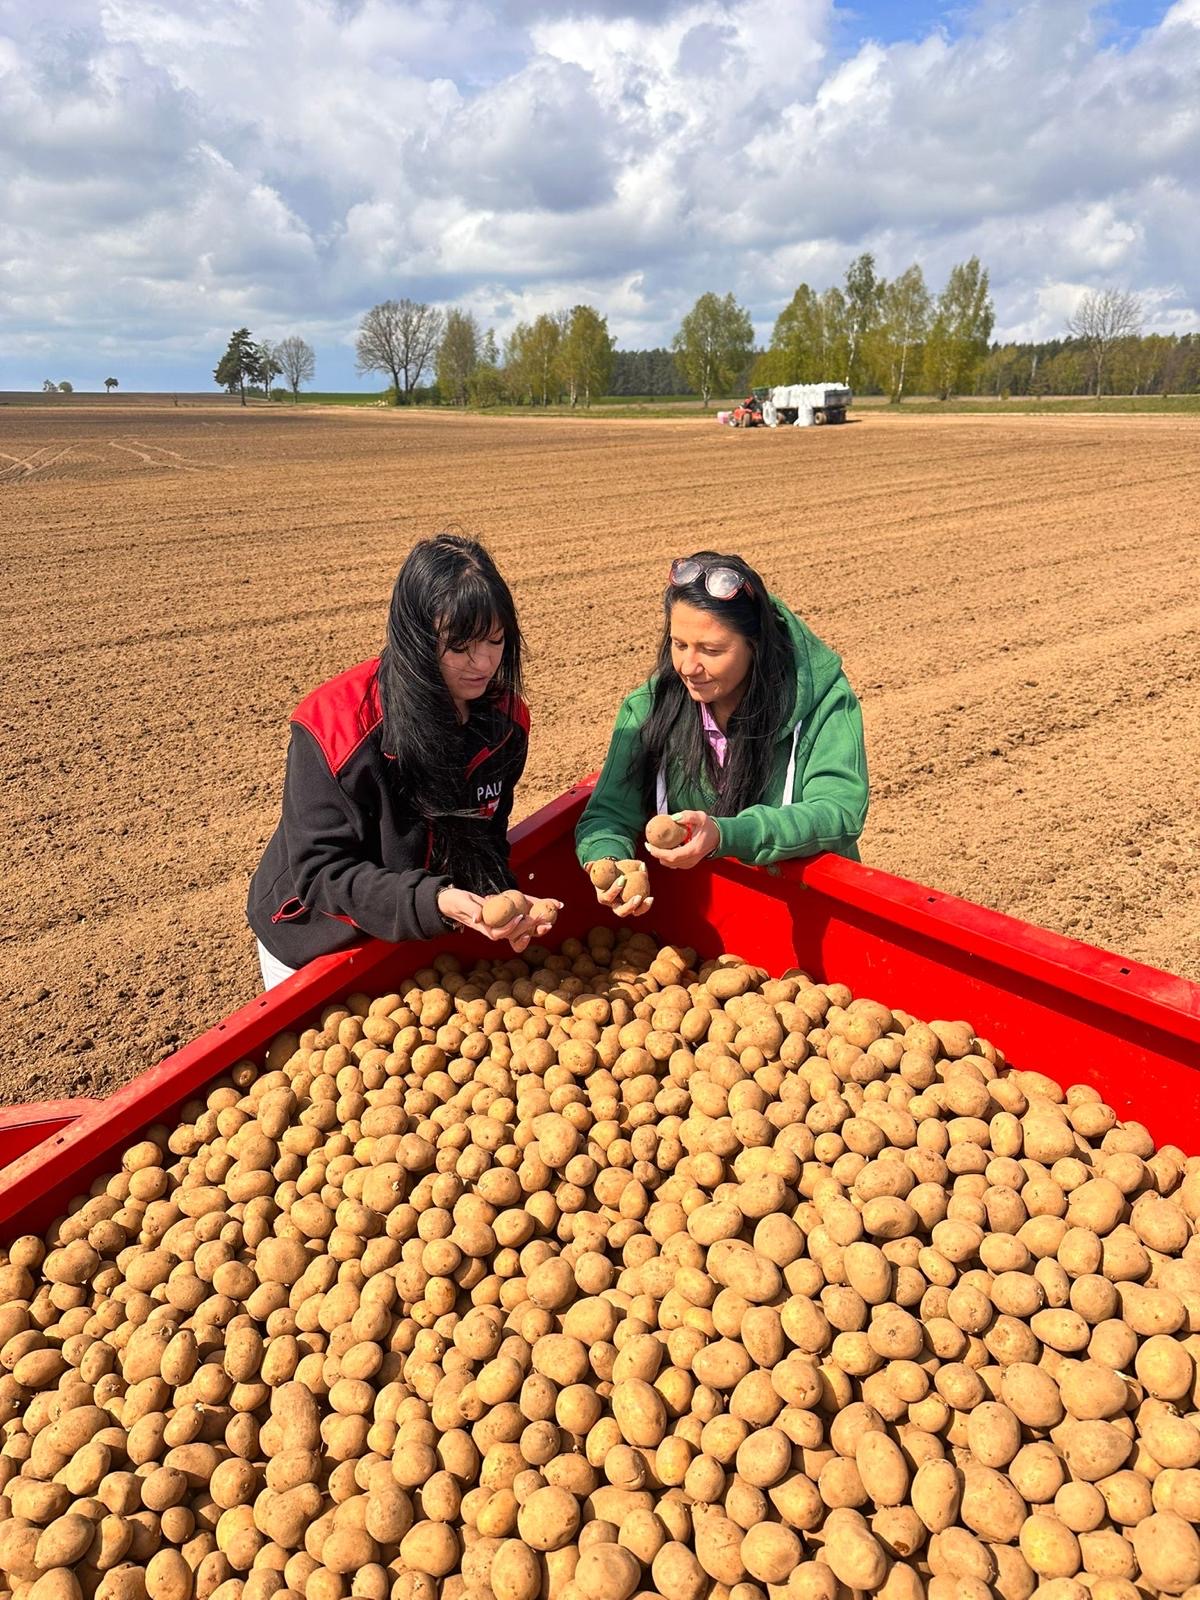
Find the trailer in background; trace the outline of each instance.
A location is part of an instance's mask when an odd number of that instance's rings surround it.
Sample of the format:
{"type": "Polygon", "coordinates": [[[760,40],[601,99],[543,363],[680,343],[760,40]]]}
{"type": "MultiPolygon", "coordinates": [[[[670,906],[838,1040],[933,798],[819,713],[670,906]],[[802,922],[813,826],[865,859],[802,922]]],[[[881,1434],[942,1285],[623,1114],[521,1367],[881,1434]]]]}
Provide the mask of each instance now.
{"type": "Polygon", "coordinates": [[[843,423],[852,400],[852,392],[848,386],[826,383],[780,385],[762,392],[763,421],[768,426],[787,425],[808,426],[818,423],[843,423]]]}

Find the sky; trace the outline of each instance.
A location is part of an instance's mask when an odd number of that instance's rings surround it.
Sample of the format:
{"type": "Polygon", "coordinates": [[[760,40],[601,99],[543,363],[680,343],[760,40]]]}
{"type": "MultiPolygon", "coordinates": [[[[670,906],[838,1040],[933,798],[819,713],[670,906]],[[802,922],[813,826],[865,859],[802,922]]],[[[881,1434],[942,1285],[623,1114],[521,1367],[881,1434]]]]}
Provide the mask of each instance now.
{"type": "Polygon", "coordinates": [[[517,321],[584,301],[598,307],[622,349],[666,344],[699,293],[731,291],[750,312],[762,342],[801,280],[823,289],[864,249],[887,277],[918,260],[936,292],[952,264],[977,253],[990,272],[998,338],[1054,338],[1085,289],[1115,286],[1142,296],[1148,330],[1200,329],[1200,0],[1023,0],[945,6],[924,0],[302,0],[0,0],[0,389],[39,388],[46,377],[91,390],[113,375],[124,389],[204,389],[234,327],[274,340],[297,332],[316,350],[318,390],[380,387],[354,373],[354,330],[367,307],[401,295],[469,309],[502,339],[517,321]]]}

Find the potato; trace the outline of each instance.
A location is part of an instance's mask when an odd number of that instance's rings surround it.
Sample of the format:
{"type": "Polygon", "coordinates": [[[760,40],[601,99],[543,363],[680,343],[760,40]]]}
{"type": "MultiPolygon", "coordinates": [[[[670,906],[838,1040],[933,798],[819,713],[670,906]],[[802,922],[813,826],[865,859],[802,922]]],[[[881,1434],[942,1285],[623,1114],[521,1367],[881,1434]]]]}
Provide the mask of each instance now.
{"type": "Polygon", "coordinates": [[[89,1518],[71,1512],[57,1518],[48,1524],[38,1539],[34,1558],[37,1568],[42,1571],[58,1567],[71,1567],[82,1557],[92,1543],[94,1525],[89,1518]]]}
{"type": "Polygon", "coordinates": [[[620,870],[615,860],[605,858],[588,864],[586,869],[593,886],[602,893],[610,889],[620,875],[620,870]]]}
{"type": "Polygon", "coordinates": [[[1081,1420],[1108,1420],[1120,1415],[1127,1405],[1129,1396],[1128,1385],[1117,1373],[1100,1361],[1086,1360],[1067,1366],[1058,1380],[1063,1404],[1071,1417],[1081,1420]]]}
{"type": "Polygon", "coordinates": [[[909,1469],[899,1448],[889,1436],[883,1433],[870,1432],[863,1435],[858,1444],[855,1454],[855,1461],[864,1490],[877,1507],[901,1505],[909,1488],[909,1469]]]}
{"type": "MultiPolygon", "coordinates": [[[[414,1572],[425,1573],[434,1578],[443,1578],[453,1570],[460,1558],[460,1543],[455,1533],[445,1522],[423,1521],[414,1524],[400,1541],[400,1560],[414,1572]]],[[[355,1571],[354,1565],[340,1565],[350,1559],[352,1551],[365,1552],[373,1543],[365,1535],[357,1536],[354,1529],[341,1530],[347,1536],[334,1548],[340,1571],[355,1571]]]]}
{"type": "Polygon", "coordinates": [[[1138,1348],[1135,1363],[1136,1376],[1148,1393],[1160,1399],[1178,1401],[1189,1394],[1195,1381],[1196,1368],[1191,1354],[1177,1339],[1157,1333],[1145,1339],[1138,1348]]]}
{"type": "Polygon", "coordinates": [[[1025,1427],[1040,1429],[1052,1427],[1062,1421],[1064,1409],[1057,1385],[1047,1372],[1027,1362],[1018,1362],[1005,1367],[1001,1381],[1001,1400],[1025,1427]]]}
{"type": "Polygon", "coordinates": [[[564,1489],[551,1486],[536,1489],[521,1505],[518,1515],[518,1527],[521,1539],[534,1550],[545,1551],[558,1550],[572,1542],[580,1521],[579,1505],[574,1496],[564,1489]]]}
{"type": "Polygon", "coordinates": [[[930,1460],[919,1466],[911,1484],[911,1502],[922,1522],[931,1533],[941,1532],[952,1525],[958,1517],[963,1485],[961,1474],[951,1462],[943,1460],[930,1460]]]}
{"type": "Polygon", "coordinates": [[[791,1529],[780,1524],[764,1522],[750,1529],[742,1540],[740,1557],[746,1571],[761,1582],[776,1584],[785,1582],[800,1561],[801,1549],[799,1538],[791,1529]]]}
{"type": "Polygon", "coordinates": [[[1144,1583],[1154,1591],[1169,1594],[1181,1594],[1200,1580],[1200,1540],[1193,1525],[1171,1512],[1155,1512],[1133,1527],[1131,1538],[1144,1583]]]}
{"type": "Polygon", "coordinates": [[[673,850],[685,843],[688,837],[687,829],[672,817],[660,814],[653,817],[646,823],[645,836],[649,844],[660,850],[673,850]]]}
{"type": "MultiPolygon", "coordinates": [[[[716,1509],[694,1520],[695,1555],[704,1572],[714,1580],[731,1586],[746,1579],[747,1570],[742,1558],[743,1528],[716,1509]]],[[[656,1544],[650,1559],[655,1555],[665,1539],[656,1544]]]]}
{"type": "Polygon", "coordinates": [[[644,863],[631,859],[622,859],[617,862],[618,875],[624,879],[621,891],[621,899],[624,904],[636,898],[645,898],[649,893],[649,881],[647,869],[644,863]]]}
{"type": "Polygon", "coordinates": [[[528,903],[525,896],[516,890],[510,890],[485,897],[480,908],[480,915],[484,925],[490,929],[496,929],[506,926],[518,917],[525,915],[528,908],[528,903]]]}
{"type": "Polygon", "coordinates": [[[832,1510],[825,1524],[824,1558],[839,1581],[851,1588],[874,1590],[881,1586],[887,1570],[887,1559],[881,1546],[857,1510],[832,1510]]]}
{"type": "Polygon", "coordinates": [[[1024,1523],[1020,1530],[1019,1541],[1021,1553],[1033,1571],[1040,1577],[1049,1579],[1073,1577],[1080,1569],[1081,1555],[1077,1537],[1054,1516],[1036,1511],[1024,1523]]]}
{"type": "Polygon", "coordinates": [[[684,1543],[674,1540],[664,1544],[653,1558],[651,1573],[655,1587],[664,1600],[699,1600],[708,1590],[709,1582],[695,1555],[684,1543]]]}
{"type": "Polygon", "coordinates": [[[1006,1475],[983,1466],[969,1465],[964,1471],[960,1516],[966,1526],[989,1543],[1010,1543],[1016,1541],[1027,1515],[1027,1506],[1006,1475]]]}
{"type": "Polygon", "coordinates": [[[496,1600],[536,1600],[543,1582],[541,1564],[533,1550],[516,1538],[503,1541],[494,1554],[489,1572],[489,1583],[496,1600]]]}

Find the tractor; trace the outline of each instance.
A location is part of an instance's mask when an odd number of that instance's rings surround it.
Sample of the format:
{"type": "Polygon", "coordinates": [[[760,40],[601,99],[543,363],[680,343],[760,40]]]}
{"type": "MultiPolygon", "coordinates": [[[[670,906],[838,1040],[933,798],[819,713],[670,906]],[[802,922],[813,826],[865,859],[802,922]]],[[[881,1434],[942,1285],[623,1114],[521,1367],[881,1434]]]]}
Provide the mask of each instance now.
{"type": "Polygon", "coordinates": [[[728,425],[742,427],[791,425],[803,427],[819,423],[843,423],[852,400],[852,393],[848,386],[829,383],[755,387],[744,400],[730,411],[718,413],[718,420],[728,425]]]}

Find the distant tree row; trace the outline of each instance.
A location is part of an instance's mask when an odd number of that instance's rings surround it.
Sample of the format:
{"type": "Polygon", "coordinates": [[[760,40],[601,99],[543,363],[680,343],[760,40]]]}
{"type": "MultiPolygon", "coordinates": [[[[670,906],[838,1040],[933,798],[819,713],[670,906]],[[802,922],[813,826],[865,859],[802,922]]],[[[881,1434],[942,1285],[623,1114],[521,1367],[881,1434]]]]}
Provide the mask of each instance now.
{"type": "Polygon", "coordinates": [[[1167,335],[1142,333],[1143,307],[1138,297],[1116,288],[1085,293],[1067,326],[1067,339],[1039,342],[994,344],[981,364],[977,377],[976,393],[1019,396],[1095,394],[1163,395],[1200,393],[1200,334],[1167,335]]]}
{"type": "Polygon", "coordinates": [[[674,353],[670,349],[660,347],[647,350],[614,350],[609,390],[610,395],[658,397],[695,394],[695,390],[679,366],[674,353]]]}
{"type": "Polygon", "coordinates": [[[842,286],[831,286],[818,293],[802,282],[776,322],[769,348],[755,364],[754,377],[758,384],[843,380],[858,392],[884,392],[896,402],[917,388],[943,399],[969,391],[988,348],[994,317],[987,272],[976,257],[951,269],[944,289],[935,297],[928,290],[921,267],[915,263],[890,283],[876,273],[874,257],[867,251],[850,263],[842,286]]]}
{"type": "MultiPolygon", "coordinates": [[[[404,299],[382,301],[363,315],[355,340],[357,370],[389,379],[387,399],[397,405],[428,399],[461,406],[569,404],[587,406],[601,395],[698,395],[704,405],[747,387],[822,381],[845,382],[857,393],[887,394],[894,402],[916,393],[938,396],[1132,393],[1188,393],[1200,390],[1200,335],[1142,335],[1143,309],[1136,295],[1113,288],[1085,292],[1067,324],[1066,338],[1036,343],[991,343],[995,317],[987,271],[976,256],[953,266],[940,293],[931,292],[918,262],[890,281],[878,275],[871,252],[852,260],[841,283],[819,291],[802,282],[776,320],[767,349],[756,349],[751,316],[730,294],[703,293],[682,321],[669,349],[617,351],[602,313],[582,303],[517,324],[500,349],[493,328],[483,329],[472,311],[404,299]]],[[[248,388],[271,397],[273,379],[282,376],[295,398],[316,371],[312,348],[296,334],[271,345],[242,328],[234,332],[213,378],[244,402],[248,388]]],[[[44,388],[71,391],[47,380],[44,388]]]]}
{"type": "Polygon", "coordinates": [[[493,329],[482,330],[473,313],[456,307],[444,311],[424,303],[403,299],[385,301],[366,312],[355,343],[359,373],[376,372],[391,378],[389,397],[395,404],[407,403],[422,390],[422,378],[433,375],[439,399],[452,404],[486,406],[502,403],[545,405],[558,401],[588,407],[592,399],[609,391],[614,350],[605,319],[592,307],[581,305],[517,324],[500,352],[493,329]]]}

